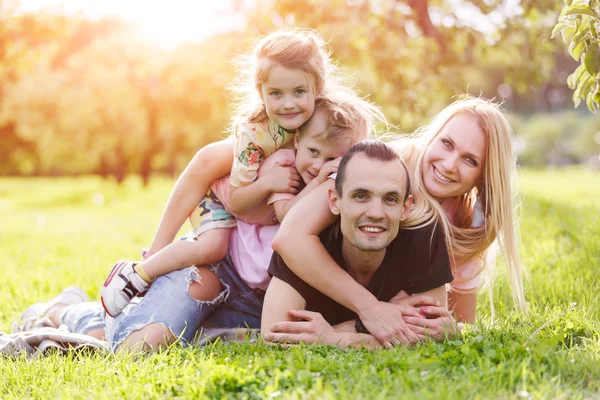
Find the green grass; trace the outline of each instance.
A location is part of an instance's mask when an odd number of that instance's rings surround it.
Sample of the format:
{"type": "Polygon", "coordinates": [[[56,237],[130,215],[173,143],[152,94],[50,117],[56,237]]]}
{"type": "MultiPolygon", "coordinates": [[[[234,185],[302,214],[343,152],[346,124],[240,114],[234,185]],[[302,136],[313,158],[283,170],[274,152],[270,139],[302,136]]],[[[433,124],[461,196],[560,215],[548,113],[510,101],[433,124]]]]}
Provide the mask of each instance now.
{"type": "MultiPolygon", "coordinates": [[[[501,272],[493,287],[497,316],[492,322],[486,295],[479,296],[478,324],[459,341],[374,352],[352,350],[344,351],[322,346],[302,346],[287,350],[263,345],[218,343],[206,348],[173,347],[161,353],[135,356],[96,354],[52,356],[35,360],[0,358],[0,398],[148,398],[152,397],[261,398],[476,398],[600,398],[600,228],[600,174],[577,169],[553,171],[523,171],[521,182],[523,206],[521,221],[522,257],[527,270],[526,294],[530,312],[522,316],[511,309],[507,283],[501,272]]],[[[73,179],[0,179],[0,262],[2,277],[0,288],[0,330],[7,332],[21,310],[32,302],[47,299],[69,284],[80,284],[93,299],[98,297],[100,285],[113,261],[122,258],[138,258],[140,248],[149,243],[172,182],[156,179],[147,190],[134,178],[119,187],[110,182],[88,177],[73,179]]]]}

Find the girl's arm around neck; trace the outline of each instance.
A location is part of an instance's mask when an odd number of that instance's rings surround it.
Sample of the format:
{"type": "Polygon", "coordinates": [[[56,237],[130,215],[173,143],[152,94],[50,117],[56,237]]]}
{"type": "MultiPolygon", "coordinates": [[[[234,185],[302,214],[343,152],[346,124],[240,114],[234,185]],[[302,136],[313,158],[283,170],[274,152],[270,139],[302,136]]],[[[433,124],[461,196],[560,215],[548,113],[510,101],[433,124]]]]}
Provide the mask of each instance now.
{"type": "Polygon", "coordinates": [[[315,178],[298,193],[294,198],[287,200],[283,200],[277,201],[273,203],[273,207],[276,215],[279,221],[282,222],[287,214],[291,209],[291,208],[315,189],[321,185],[318,179],[315,178]]]}
{"type": "Polygon", "coordinates": [[[301,178],[294,166],[292,161],[288,160],[284,160],[279,162],[274,166],[264,175],[252,183],[241,187],[232,187],[230,198],[230,208],[233,214],[237,215],[251,210],[267,200],[270,193],[286,193],[297,194],[301,183],[301,178]]]}
{"type": "Polygon", "coordinates": [[[230,208],[233,214],[237,215],[242,214],[256,207],[266,200],[266,199],[270,193],[270,189],[268,180],[264,178],[260,178],[248,185],[240,187],[231,187],[230,198],[230,208]]]}

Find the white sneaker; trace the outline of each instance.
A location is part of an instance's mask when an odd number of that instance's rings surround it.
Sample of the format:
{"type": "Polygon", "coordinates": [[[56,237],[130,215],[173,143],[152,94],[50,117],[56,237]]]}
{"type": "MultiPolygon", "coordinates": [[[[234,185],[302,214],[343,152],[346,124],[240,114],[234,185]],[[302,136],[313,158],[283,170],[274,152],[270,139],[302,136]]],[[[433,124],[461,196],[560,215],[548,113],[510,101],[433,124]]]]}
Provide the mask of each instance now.
{"type": "Polygon", "coordinates": [[[118,261],[113,267],[109,275],[101,288],[101,302],[107,314],[113,318],[120,314],[122,311],[131,301],[137,295],[146,291],[149,285],[132,268],[138,263],[133,261],[118,261]]]}
{"type": "Polygon", "coordinates": [[[88,301],[88,296],[82,289],[76,286],[69,286],[48,302],[44,302],[36,303],[28,307],[21,315],[21,321],[25,321],[34,318],[40,318],[52,307],[57,304],[66,304],[68,305],[80,303],[88,301]]]}

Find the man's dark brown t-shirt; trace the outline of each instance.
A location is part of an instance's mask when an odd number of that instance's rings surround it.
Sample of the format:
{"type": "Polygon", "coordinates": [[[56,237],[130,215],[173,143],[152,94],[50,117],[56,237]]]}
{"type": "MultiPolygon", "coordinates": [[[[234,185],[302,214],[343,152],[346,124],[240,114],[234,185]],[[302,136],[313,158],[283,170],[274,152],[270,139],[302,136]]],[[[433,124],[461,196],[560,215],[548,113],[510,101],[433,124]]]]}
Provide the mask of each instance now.
{"type": "MultiPolygon", "coordinates": [[[[388,301],[402,289],[410,294],[424,292],[441,286],[453,280],[448,254],[443,235],[440,229],[435,229],[431,226],[411,230],[401,229],[396,237],[387,248],[384,260],[371,279],[366,288],[381,301],[388,301]]],[[[269,273],[291,285],[307,302],[307,310],[318,312],[332,325],[357,318],[355,313],[321,293],[303,281],[291,271],[279,255],[274,252],[269,268],[269,273]]],[[[327,251],[341,268],[348,270],[342,254],[342,235],[338,224],[334,224],[320,235],[320,239],[327,251]]]]}

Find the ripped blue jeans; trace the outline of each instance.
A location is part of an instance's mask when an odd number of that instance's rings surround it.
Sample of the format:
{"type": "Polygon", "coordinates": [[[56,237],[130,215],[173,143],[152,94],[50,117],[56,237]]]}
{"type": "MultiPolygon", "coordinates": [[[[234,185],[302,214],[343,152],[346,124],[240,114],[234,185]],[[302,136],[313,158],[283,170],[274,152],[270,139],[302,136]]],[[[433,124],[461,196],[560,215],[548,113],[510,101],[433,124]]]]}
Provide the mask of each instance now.
{"type": "Polygon", "coordinates": [[[200,328],[220,327],[233,328],[241,327],[260,328],[260,322],[264,292],[250,288],[239,276],[229,256],[211,268],[221,280],[222,290],[214,301],[199,301],[191,297],[188,291],[192,281],[199,281],[197,268],[192,266],[157,277],[144,297],[135,299],[120,315],[113,319],[106,315],[99,302],[91,302],[76,304],[67,308],[63,314],[61,319],[71,332],[85,334],[91,330],[99,328],[105,328],[107,339],[115,349],[131,333],[153,323],[158,323],[166,327],[177,337],[186,342],[192,341],[200,328]]]}

